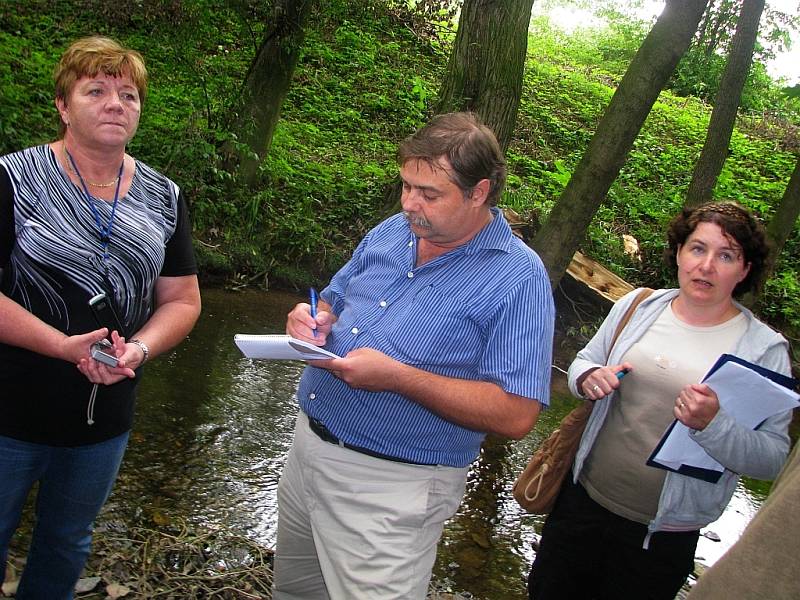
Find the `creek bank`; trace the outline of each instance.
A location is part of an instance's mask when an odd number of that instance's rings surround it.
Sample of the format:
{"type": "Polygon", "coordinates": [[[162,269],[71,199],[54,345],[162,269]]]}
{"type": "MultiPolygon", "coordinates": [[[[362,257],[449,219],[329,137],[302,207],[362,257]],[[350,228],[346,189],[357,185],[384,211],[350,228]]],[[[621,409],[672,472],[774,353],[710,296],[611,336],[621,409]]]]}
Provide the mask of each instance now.
{"type": "MultiPolygon", "coordinates": [[[[206,528],[191,527],[185,524],[163,526],[144,524],[128,526],[119,522],[105,520],[100,516],[94,538],[92,551],[83,575],[77,584],[75,598],[82,600],[114,600],[121,598],[176,600],[215,598],[222,600],[271,600],[273,551],[244,536],[220,527],[206,528]]],[[[12,598],[24,564],[24,545],[16,542],[10,550],[3,595],[12,598]]],[[[432,581],[426,600],[477,600],[471,594],[451,592],[449,582],[432,581]]]]}

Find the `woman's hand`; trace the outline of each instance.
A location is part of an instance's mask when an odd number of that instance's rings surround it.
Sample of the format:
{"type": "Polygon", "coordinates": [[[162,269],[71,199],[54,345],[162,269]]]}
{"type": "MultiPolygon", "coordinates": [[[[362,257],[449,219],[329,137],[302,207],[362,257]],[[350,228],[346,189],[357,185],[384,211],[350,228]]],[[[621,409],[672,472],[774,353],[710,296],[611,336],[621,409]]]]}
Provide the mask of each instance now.
{"type": "Polygon", "coordinates": [[[676,419],[689,428],[700,431],[704,430],[717,414],[720,408],[718,398],[715,392],[706,384],[691,384],[684,387],[676,400],[673,412],[676,419]]]}
{"type": "Polygon", "coordinates": [[[623,370],[627,372],[633,369],[633,366],[626,362],[619,365],[611,366],[604,366],[588,371],[578,386],[585,398],[594,401],[604,397],[610,394],[615,390],[619,388],[620,380],[618,373],[623,370]]]}
{"type": "Polygon", "coordinates": [[[57,346],[57,357],[63,360],[77,364],[83,359],[90,359],[91,345],[105,339],[109,331],[105,328],[101,328],[84,334],[67,336],[62,333],[60,334],[61,338],[57,346]]]}
{"type": "MultiPolygon", "coordinates": [[[[117,357],[118,361],[118,367],[111,367],[91,358],[88,350],[85,356],[80,358],[77,363],[77,367],[87,378],[92,383],[107,385],[111,385],[127,378],[135,378],[135,373],[131,367],[136,367],[142,362],[142,352],[136,344],[126,344],[124,339],[115,330],[112,334],[112,346],[109,353],[117,357]]],[[[89,350],[92,344],[101,341],[103,337],[92,341],[89,345],[89,350]]],[[[106,332],[106,329],[102,329],[98,332],[106,332]]]]}

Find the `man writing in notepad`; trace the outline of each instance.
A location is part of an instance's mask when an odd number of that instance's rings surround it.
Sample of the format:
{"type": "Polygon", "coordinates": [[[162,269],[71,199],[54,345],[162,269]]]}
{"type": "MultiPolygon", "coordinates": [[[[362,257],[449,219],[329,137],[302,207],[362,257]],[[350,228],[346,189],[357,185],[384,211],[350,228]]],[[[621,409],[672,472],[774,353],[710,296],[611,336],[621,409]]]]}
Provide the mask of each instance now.
{"type": "Polygon", "coordinates": [[[505,180],[505,163],[493,133],[469,113],[441,115],[401,144],[399,154],[403,213],[390,217],[367,234],[352,257],[321,293],[315,319],[308,304],[298,304],[288,315],[287,334],[327,348],[343,358],[309,363],[298,388],[299,414],[294,441],[278,488],[279,518],[273,594],[276,600],[295,598],[425,598],[443,522],[454,514],[463,495],[468,467],[477,456],[486,433],[519,439],[530,431],[548,400],[554,311],[548,277],[537,255],[513,235],[496,204],[505,180]]]}

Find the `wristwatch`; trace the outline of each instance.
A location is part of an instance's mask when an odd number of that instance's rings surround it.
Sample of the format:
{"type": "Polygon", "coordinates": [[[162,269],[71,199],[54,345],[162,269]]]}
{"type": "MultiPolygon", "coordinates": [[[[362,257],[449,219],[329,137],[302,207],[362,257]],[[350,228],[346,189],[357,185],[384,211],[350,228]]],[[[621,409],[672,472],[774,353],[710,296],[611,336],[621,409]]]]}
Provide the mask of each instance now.
{"type": "Polygon", "coordinates": [[[150,351],[148,347],[142,340],[138,339],[130,339],[129,343],[136,345],[140,348],[143,353],[143,358],[140,364],[144,364],[148,360],[150,351]]]}

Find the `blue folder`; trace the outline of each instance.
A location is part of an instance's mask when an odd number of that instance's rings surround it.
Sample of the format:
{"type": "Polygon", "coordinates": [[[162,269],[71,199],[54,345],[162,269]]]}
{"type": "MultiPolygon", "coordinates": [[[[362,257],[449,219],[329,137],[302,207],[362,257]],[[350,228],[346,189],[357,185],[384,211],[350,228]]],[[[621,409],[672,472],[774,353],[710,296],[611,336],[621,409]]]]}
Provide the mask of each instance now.
{"type": "MultiPolygon", "coordinates": [[[[654,459],[678,422],[676,418],[668,428],[646,462],[647,465],[703,480],[712,483],[717,483],[724,472],[691,466],[685,464],[676,469],[657,462],[654,459]]],[[[734,355],[728,354],[722,354],[705,376],[703,381],[728,361],[737,363],[761,375],[790,390],[796,390],[798,384],[797,380],[782,374],[752,363],[734,355]]],[[[760,423],[756,428],[760,427],[760,423]]]]}

